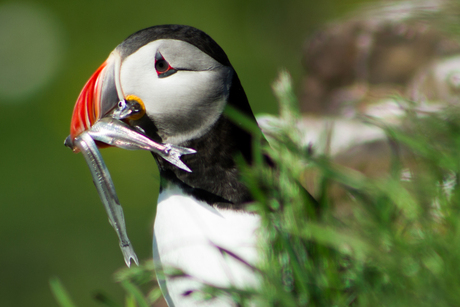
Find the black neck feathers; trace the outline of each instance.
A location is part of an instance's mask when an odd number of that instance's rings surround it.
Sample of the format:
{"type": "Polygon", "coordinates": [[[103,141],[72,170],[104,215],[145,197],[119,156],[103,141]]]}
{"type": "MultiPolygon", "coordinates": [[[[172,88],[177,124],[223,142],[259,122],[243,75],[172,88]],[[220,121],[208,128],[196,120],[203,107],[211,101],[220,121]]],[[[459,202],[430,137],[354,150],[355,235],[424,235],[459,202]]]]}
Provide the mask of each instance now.
{"type": "MultiPolygon", "coordinates": [[[[235,161],[236,156],[241,155],[248,164],[252,164],[252,135],[223,115],[217,121],[207,133],[197,139],[184,142],[181,146],[195,149],[198,153],[184,156],[180,159],[193,171],[190,173],[186,172],[155,156],[162,179],[179,186],[187,193],[198,199],[221,208],[243,209],[246,203],[253,200],[248,189],[240,180],[240,174],[235,161]]],[[[227,103],[255,121],[255,118],[251,110],[245,93],[235,72],[233,79],[232,86],[227,103]]]]}

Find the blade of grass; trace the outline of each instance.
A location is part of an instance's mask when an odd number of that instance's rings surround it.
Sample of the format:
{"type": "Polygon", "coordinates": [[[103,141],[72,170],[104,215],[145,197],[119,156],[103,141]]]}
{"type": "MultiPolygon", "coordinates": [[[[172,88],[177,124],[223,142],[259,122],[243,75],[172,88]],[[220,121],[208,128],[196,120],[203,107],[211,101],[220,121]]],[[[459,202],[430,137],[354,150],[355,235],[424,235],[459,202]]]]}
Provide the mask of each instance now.
{"type": "Polygon", "coordinates": [[[69,295],[59,279],[56,277],[52,277],[49,282],[52,292],[56,300],[61,307],[76,307],[76,306],[72,301],[69,295]]]}
{"type": "Polygon", "coordinates": [[[125,280],[121,282],[122,287],[124,288],[126,292],[132,296],[138,304],[139,307],[149,307],[149,306],[140,289],[135,285],[129,281],[125,280]]]}

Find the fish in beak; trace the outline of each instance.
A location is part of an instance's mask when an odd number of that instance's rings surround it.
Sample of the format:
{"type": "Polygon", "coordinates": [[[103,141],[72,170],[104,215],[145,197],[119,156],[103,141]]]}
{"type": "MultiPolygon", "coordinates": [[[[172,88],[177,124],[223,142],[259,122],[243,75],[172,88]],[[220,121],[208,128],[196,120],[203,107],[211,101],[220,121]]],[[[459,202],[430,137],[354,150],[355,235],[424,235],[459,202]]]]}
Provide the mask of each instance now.
{"type": "Polygon", "coordinates": [[[133,95],[125,96],[120,81],[121,57],[116,48],[108,58],[96,71],[90,78],[81,91],[74,108],[71,121],[70,134],[65,141],[65,145],[74,151],[82,153],[90,169],[95,185],[109,217],[109,221],[117,233],[125,262],[129,268],[132,259],[138,265],[138,259],[132,247],[127,235],[123,212],[114,187],[111,177],[99,151],[101,147],[112,146],[133,150],[143,150],[152,151],[170,163],[187,172],[192,172],[180,159],[181,155],[194,154],[195,150],[170,144],[157,143],[146,136],[141,129],[137,129],[128,124],[129,120],[135,120],[145,116],[145,108],[141,99],[133,95]]]}

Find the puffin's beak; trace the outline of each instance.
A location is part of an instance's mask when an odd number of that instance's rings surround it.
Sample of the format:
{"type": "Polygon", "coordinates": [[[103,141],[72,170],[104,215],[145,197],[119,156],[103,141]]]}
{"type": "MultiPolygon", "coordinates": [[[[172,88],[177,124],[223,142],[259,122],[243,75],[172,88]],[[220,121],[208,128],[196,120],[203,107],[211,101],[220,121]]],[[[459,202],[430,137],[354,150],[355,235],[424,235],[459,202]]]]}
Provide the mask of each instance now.
{"type": "Polygon", "coordinates": [[[74,144],[75,138],[83,132],[89,130],[98,120],[107,115],[110,111],[116,107],[119,101],[124,101],[124,95],[120,84],[119,75],[121,60],[119,53],[115,50],[111,54],[107,60],[99,67],[86,83],[81,92],[74,107],[71,123],[70,134],[65,143],[68,147],[72,148],[74,152],[79,152],[78,148],[74,144]]]}

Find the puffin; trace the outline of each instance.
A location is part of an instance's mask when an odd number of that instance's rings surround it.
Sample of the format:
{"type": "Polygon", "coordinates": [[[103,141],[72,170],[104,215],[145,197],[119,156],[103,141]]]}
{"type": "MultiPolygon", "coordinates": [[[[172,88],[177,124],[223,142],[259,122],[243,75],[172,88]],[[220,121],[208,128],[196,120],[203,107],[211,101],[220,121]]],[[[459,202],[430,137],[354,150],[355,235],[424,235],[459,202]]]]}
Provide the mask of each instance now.
{"type": "MultiPolygon", "coordinates": [[[[111,52],[108,58],[89,79],[78,97],[72,116],[70,134],[65,144],[77,152],[82,148],[75,145],[90,134],[98,148],[113,146],[130,149],[142,149],[151,151],[159,170],[160,186],[153,231],[153,258],[160,288],[169,306],[236,306],[231,297],[224,295],[210,298],[202,293],[202,286],[244,288],[256,287],[261,283],[253,266],[258,262],[258,243],[260,216],[247,210],[247,205],[253,201],[251,193],[242,180],[237,159],[249,165],[253,163],[253,135],[228,116],[225,109],[232,108],[257,125],[247,97],[236,72],[222,48],[207,34],[191,26],[179,25],[160,25],[141,30],[129,36],[111,52]],[[174,160],[168,160],[171,148],[181,150],[174,160]],[[117,132],[108,136],[108,130],[117,132]]],[[[266,165],[273,166],[266,157],[266,165]]]]}

